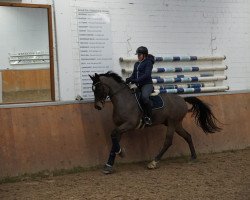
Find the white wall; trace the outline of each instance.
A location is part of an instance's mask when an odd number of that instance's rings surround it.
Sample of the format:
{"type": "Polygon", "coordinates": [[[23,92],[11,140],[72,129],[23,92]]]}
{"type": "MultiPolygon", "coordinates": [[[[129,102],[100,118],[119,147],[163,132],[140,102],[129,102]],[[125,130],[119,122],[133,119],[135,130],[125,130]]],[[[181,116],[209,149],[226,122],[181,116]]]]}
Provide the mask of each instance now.
{"type": "Polygon", "coordinates": [[[230,0],[191,0],[153,0],[109,0],[105,1],[97,0],[68,0],[63,3],[60,1],[56,1],[57,23],[57,31],[64,33],[61,39],[66,47],[68,46],[67,50],[64,49],[64,55],[67,56],[67,63],[73,67],[64,66],[68,68],[61,74],[66,78],[60,78],[63,80],[67,79],[68,87],[74,88],[74,92],[66,93],[62,94],[63,99],[73,98],[78,93],[80,93],[80,73],[77,31],[77,22],[75,18],[77,7],[105,8],[110,10],[112,31],[114,59],[114,71],[120,73],[120,65],[117,59],[122,55],[133,55],[136,48],[141,45],[146,45],[154,55],[195,55],[199,56],[216,55],[226,55],[227,59],[224,63],[230,67],[227,72],[228,78],[225,84],[230,86],[231,90],[239,90],[250,89],[250,39],[249,35],[250,25],[250,1],[230,0]],[[69,32],[69,27],[71,30],[71,36],[69,32]],[[57,7],[61,8],[58,12],[57,7]]]}
{"type": "MultiPolygon", "coordinates": [[[[227,55],[226,63],[229,67],[227,73],[228,79],[224,85],[229,85],[231,90],[241,90],[250,89],[250,39],[249,35],[250,31],[250,2],[246,0],[143,0],[108,0],[104,1],[100,0],[55,0],[56,25],[58,46],[58,60],[60,87],[60,94],[61,100],[72,100],[80,91],[80,76],[79,55],[77,34],[76,7],[99,8],[105,8],[109,10],[111,14],[111,21],[115,71],[120,73],[120,65],[117,59],[122,55],[133,55],[136,48],[141,45],[147,46],[154,55],[195,55],[199,56],[220,55],[227,55]]],[[[51,3],[54,1],[44,0],[27,0],[23,2],[38,3],[51,3]]]]}
{"type": "MultiPolygon", "coordinates": [[[[3,69],[7,67],[12,68],[34,67],[30,65],[26,66],[22,66],[18,65],[14,66],[10,66],[9,61],[9,53],[29,52],[38,51],[49,51],[48,31],[47,9],[27,8],[22,8],[4,7],[0,6],[0,36],[1,40],[0,45],[0,69],[3,68],[3,69]]],[[[36,64],[35,67],[47,67],[49,68],[49,64],[36,64]]]]}

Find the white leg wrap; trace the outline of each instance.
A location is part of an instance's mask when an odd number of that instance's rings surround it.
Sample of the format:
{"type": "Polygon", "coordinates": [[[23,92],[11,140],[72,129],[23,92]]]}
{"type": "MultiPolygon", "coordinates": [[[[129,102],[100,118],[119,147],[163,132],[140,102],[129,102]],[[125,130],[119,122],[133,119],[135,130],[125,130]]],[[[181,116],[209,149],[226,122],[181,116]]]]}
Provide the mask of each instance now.
{"type": "Polygon", "coordinates": [[[121,147],[120,149],[117,153],[116,151],[116,154],[120,154],[122,151],[121,147]]]}
{"type": "Polygon", "coordinates": [[[156,162],[154,159],[153,161],[149,163],[147,167],[149,168],[147,169],[156,169],[159,162],[160,161],[156,162]]]}

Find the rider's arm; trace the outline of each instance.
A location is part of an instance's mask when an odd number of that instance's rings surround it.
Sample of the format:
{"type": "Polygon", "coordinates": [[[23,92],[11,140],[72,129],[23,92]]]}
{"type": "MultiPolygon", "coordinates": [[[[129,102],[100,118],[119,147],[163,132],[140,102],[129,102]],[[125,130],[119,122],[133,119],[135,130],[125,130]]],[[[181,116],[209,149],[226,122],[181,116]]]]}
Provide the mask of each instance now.
{"type": "Polygon", "coordinates": [[[134,68],[132,73],[131,76],[126,79],[126,82],[130,82],[136,78],[135,74],[136,74],[135,70],[136,72],[136,67],[134,64],[134,68]]]}

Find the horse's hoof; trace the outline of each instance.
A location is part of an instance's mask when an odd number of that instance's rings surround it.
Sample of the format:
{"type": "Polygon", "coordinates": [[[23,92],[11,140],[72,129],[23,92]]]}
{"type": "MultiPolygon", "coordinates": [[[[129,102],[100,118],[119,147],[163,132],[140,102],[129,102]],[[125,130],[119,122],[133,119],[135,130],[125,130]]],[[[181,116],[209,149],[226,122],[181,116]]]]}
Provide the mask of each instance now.
{"type": "Polygon", "coordinates": [[[125,156],[125,149],[123,148],[121,148],[119,152],[116,154],[122,158],[126,157],[125,156]]]}
{"type": "Polygon", "coordinates": [[[102,173],[106,174],[110,174],[113,173],[113,167],[109,165],[106,164],[106,166],[105,164],[102,170],[102,173]]]}
{"type": "Polygon", "coordinates": [[[193,161],[197,159],[197,156],[195,155],[193,156],[191,156],[190,160],[193,161]]]}
{"type": "Polygon", "coordinates": [[[197,159],[197,157],[195,156],[191,156],[189,162],[190,163],[194,163],[198,162],[197,159]]]}
{"type": "Polygon", "coordinates": [[[158,166],[159,161],[157,162],[154,160],[148,164],[147,167],[149,169],[156,169],[158,166]]]}

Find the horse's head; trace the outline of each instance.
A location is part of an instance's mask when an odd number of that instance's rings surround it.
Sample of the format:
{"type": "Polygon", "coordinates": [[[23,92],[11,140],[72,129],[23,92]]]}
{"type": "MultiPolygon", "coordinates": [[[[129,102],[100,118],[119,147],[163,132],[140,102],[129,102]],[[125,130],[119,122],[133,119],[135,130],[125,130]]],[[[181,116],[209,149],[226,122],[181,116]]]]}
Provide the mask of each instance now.
{"type": "Polygon", "coordinates": [[[94,77],[89,75],[89,76],[93,82],[92,87],[92,91],[94,92],[95,100],[95,108],[99,110],[101,110],[104,106],[104,105],[109,93],[109,89],[107,85],[105,85],[101,79],[99,74],[95,73],[94,77]]]}

